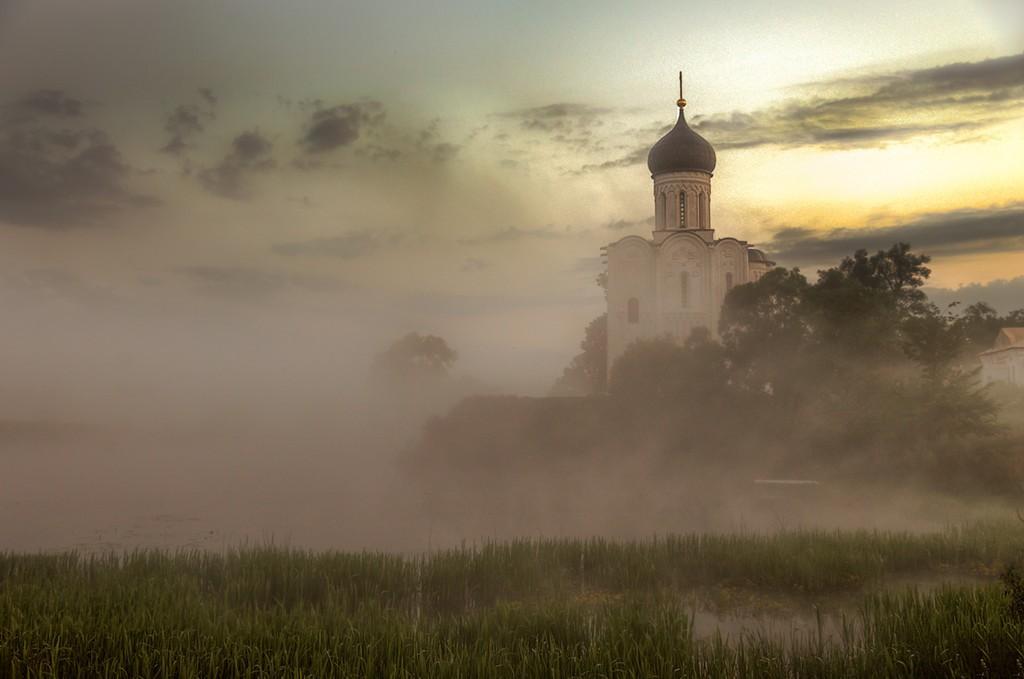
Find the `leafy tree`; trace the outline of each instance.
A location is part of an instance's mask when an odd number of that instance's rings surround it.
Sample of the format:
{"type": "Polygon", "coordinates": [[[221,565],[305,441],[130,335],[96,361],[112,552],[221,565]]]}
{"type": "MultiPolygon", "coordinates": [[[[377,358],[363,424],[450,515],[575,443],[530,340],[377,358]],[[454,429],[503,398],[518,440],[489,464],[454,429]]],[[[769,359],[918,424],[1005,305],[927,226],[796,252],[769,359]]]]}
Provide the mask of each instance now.
{"type": "Polygon", "coordinates": [[[603,314],[590,322],[585,331],[585,335],[580,345],[581,353],[575,356],[552,388],[552,394],[561,396],[574,395],[591,395],[605,391],[607,380],[607,315],[603,314]]]}
{"type": "Polygon", "coordinates": [[[867,251],[863,249],[856,251],[853,256],[844,258],[837,269],[844,277],[855,281],[865,288],[886,290],[902,302],[911,303],[918,302],[924,299],[924,294],[920,289],[932,271],[924,265],[930,262],[930,256],[911,253],[911,245],[902,242],[894,244],[888,251],[880,250],[868,257],[867,251]]]}
{"type": "Polygon", "coordinates": [[[457,358],[457,352],[451,348],[443,338],[432,335],[423,335],[411,332],[396,341],[385,351],[377,355],[372,366],[374,375],[393,380],[434,379],[445,376],[457,358]]]}
{"type": "Polygon", "coordinates": [[[805,298],[809,283],[798,269],[774,268],[755,282],[734,287],[728,293],[723,308],[719,329],[725,343],[739,356],[749,357],[762,352],[771,352],[784,347],[799,347],[806,342],[810,329],[806,317],[805,298]]]}
{"type": "Polygon", "coordinates": [[[1012,325],[1012,319],[1002,319],[993,307],[984,302],[978,302],[967,307],[962,311],[957,323],[965,337],[973,354],[991,348],[1003,325],[1012,325]]]}
{"type": "Polygon", "coordinates": [[[957,359],[961,357],[968,340],[963,327],[951,314],[944,314],[935,306],[930,304],[922,307],[922,312],[905,320],[903,333],[904,349],[908,357],[920,364],[928,377],[937,377],[944,371],[949,369],[957,359]]]}

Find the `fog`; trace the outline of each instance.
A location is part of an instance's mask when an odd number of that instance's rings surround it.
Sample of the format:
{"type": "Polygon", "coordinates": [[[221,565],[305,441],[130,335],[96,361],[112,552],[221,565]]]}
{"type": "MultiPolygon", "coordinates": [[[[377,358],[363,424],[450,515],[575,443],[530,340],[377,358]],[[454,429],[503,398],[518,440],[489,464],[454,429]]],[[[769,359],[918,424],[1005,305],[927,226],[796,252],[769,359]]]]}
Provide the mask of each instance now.
{"type": "MultiPolygon", "coordinates": [[[[1001,5],[913,9],[924,38],[865,50],[863,36],[878,36],[878,16],[852,9],[829,58],[805,59],[808,41],[837,28],[835,12],[797,1],[738,21],[733,10],[709,7],[698,23],[676,2],[655,27],[645,14],[598,7],[582,23],[577,12],[559,10],[539,22],[530,7],[420,6],[391,7],[345,3],[151,3],[0,0],[0,139],[0,550],[125,549],[148,546],[217,548],[266,541],[316,548],[421,550],[479,540],[542,535],[640,536],[690,530],[775,530],[806,525],[927,528],[989,512],[987,500],[824,478],[853,449],[862,464],[900,450],[833,442],[821,431],[835,413],[801,413],[818,441],[752,424],[730,404],[683,398],[680,417],[643,418],[650,396],[546,399],[605,300],[597,285],[603,245],[653,226],[646,152],[677,115],[675,71],[684,67],[695,127],[722,136],[712,212],[718,233],[776,248],[781,264],[837,259],[854,247],[917,238],[943,255],[936,295],[990,299],[1003,314],[1014,309],[1020,247],[1019,56],[1001,5]],[[429,379],[386,380],[373,371],[374,358],[410,331],[440,337],[459,353],[454,365],[429,379]],[[772,59],[752,70],[747,55],[720,47],[757,41],[768,24],[799,17],[772,59]],[[805,492],[753,484],[780,475],[821,482],[805,492]],[[721,440],[714,428],[750,435],[721,440]],[[927,125],[906,114],[927,108],[927,125]],[[679,431],[684,412],[701,414],[679,431]],[[650,44],[670,49],[653,59],[650,44]]],[[[878,411],[867,397],[851,412],[871,424],[878,411]]],[[[794,381],[795,391],[816,385],[812,369],[794,381]]]]}
{"type": "Polygon", "coordinates": [[[4,471],[0,485],[0,541],[5,549],[125,548],[156,545],[217,547],[266,540],[305,546],[376,547],[417,544],[405,527],[413,514],[394,487],[395,454],[412,440],[424,417],[444,407],[444,402],[416,403],[373,390],[367,368],[374,353],[393,338],[374,335],[377,329],[357,327],[280,304],[238,309],[209,308],[187,314],[179,309],[163,314],[135,306],[117,308],[37,302],[31,309],[5,298],[5,334],[0,341],[4,378],[0,391],[0,441],[4,471]]]}
{"type": "Polygon", "coordinates": [[[499,366],[484,381],[456,362],[448,377],[420,383],[382,384],[370,370],[373,358],[395,339],[399,322],[358,325],[283,303],[247,308],[196,305],[190,312],[35,301],[31,307],[7,296],[4,337],[0,340],[4,379],[0,391],[0,444],[4,469],[0,483],[0,544],[4,550],[99,550],[153,547],[214,549],[271,542],[295,547],[419,551],[471,542],[520,536],[600,535],[626,538],[692,530],[773,530],[812,526],[931,528],[985,514],[991,507],[939,497],[824,486],[796,492],[755,486],[752,481],[768,471],[749,459],[724,476],[695,464],[669,467],[650,448],[607,445],[594,453],[565,455],[544,445],[508,451],[524,440],[515,430],[549,424],[551,437],[587,422],[563,419],[556,407],[588,400],[539,398],[558,374],[526,358],[491,356],[499,366]],[[468,432],[455,435],[477,459],[460,465],[457,451],[432,461],[437,446],[424,438],[424,424],[475,393],[491,396],[469,401],[468,432]],[[540,408],[540,419],[524,425],[514,417],[524,408],[540,408]],[[498,395],[533,396],[509,401],[498,395]],[[503,383],[500,375],[519,375],[503,383]]]}

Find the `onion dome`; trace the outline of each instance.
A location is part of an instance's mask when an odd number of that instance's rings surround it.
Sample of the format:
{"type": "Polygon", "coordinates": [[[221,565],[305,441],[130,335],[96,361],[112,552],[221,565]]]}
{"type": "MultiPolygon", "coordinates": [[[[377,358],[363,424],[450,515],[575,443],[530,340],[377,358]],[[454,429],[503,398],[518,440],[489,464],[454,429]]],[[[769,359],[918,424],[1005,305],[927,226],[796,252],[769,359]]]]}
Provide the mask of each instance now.
{"type": "Polygon", "coordinates": [[[679,108],[679,116],[676,125],[651,148],[648,157],[648,167],[652,175],[674,172],[695,171],[713,173],[716,165],[716,154],[711,144],[687,125],[684,114],[685,100],[681,98],[678,102],[679,108]]]}

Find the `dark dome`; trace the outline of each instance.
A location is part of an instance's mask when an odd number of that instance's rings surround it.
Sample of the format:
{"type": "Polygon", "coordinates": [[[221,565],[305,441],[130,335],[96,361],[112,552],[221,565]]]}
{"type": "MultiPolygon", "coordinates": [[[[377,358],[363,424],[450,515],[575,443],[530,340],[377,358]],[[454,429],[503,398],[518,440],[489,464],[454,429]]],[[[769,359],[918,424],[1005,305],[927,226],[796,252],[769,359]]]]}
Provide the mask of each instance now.
{"type": "Polygon", "coordinates": [[[716,154],[711,144],[687,125],[684,114],[684,109],[680,105],[678,121],[675,126],[651,148],[648,157],[648,167],[652,175],[682,171],[699,171],[712,173],[716,165],[716,154]]]}
{"type": "Polygon", "coordinates": [[[767,262],[767,258],[762,250],[752,248],[748,250],[748,260],[752,262],[767,262]]]}

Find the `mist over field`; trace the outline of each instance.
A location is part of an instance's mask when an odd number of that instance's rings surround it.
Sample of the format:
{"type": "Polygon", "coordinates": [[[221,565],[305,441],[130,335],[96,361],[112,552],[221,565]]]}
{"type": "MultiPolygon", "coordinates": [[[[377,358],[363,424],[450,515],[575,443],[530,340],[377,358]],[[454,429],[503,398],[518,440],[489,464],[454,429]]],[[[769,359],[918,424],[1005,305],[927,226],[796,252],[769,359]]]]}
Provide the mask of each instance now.
{"type": "MultiPolygon", "coordinates": [[[[663,383],[642,368],[610,395],[584,396],[589,386],[576,384],[576,395],[547,397],[568,387],[533,363],[492,356],[512,384],[480,379],[461,366],[462,346],[436,366],[387,362],[388,349],[398,338],[371,327],[356,328],[340,319],[282,303],[230,311],[216,305],[184,311],[38,300],[33,308],[8,305],[17,321],[3,339],[5,381],[0,389],[0,441],[5,455],[0,530],[7,550],[100,550],[158,546],[215,549],[270,542],[298,547],[414,551],[521,536],[589,536],[640,538],[653,534],[701,531],[772,531],[811,527],[933,529],[958,521],[1003,512],[1013,494],[957,491],[885,478],[885,471],[836,476],[828,467],[854,464],[864,450],[836,439],[827,447],[848,446],[846,461],[793,434],[773,435],[715,386],[716,355],[699,356],[691,367],[665,346],[652,359],[666,368],[679,364],[683,382],[663,383]],[[758,486],[756,480],[777,478],[821,481],[817,486],[758,486]],[[834,462],[792,466],[793,453],[799,459],[826,458],[834,462]]],[[[813,391],[821,377],[792,370],[797,388],[813,391]]],[[[874,416],[870,403],[862,404],[864,418],[874,416]]],[[[807,413],[824,424],[830,415],[807,413]]]]}

